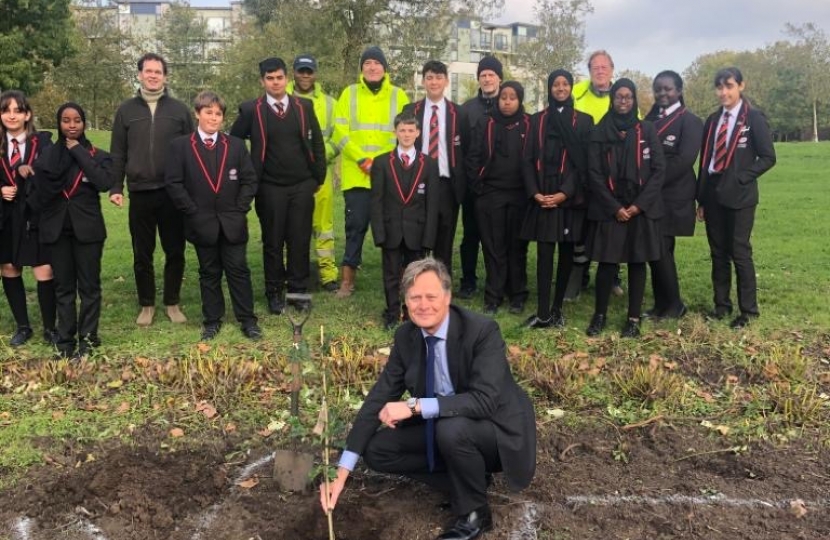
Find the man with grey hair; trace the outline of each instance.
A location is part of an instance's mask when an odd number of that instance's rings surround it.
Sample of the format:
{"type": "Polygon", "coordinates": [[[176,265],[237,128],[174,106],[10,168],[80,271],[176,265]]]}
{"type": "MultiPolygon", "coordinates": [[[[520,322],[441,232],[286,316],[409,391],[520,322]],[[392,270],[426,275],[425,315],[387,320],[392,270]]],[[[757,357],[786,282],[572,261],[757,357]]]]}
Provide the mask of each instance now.
{"type": "Polygon", "coordinates": [[[402,283],[410,320],[398,329],[386,367],[364,401],[346,441],[335,481],[321,486],[321,504],[325,512],[334,508],[350,473],[361,455],[370,469],[393,474],[403,474],[449,493],[451,509],[457,517],[456,522],[438,536],[438,540],[473,540],[492,527],[492,517],[486,494],[489,473],[504,471],[508,486],[517,491],[529,486],[535,471],[536,455],[535,415],[532,403],[513,378],[506,358],[505,345],[497,324],[491,319],[451,304],[451,279],[444,264],[429,256],[410,264],[404,272],[402,283]],[[411,397],[401,400],[405,392],[411,397]]]}

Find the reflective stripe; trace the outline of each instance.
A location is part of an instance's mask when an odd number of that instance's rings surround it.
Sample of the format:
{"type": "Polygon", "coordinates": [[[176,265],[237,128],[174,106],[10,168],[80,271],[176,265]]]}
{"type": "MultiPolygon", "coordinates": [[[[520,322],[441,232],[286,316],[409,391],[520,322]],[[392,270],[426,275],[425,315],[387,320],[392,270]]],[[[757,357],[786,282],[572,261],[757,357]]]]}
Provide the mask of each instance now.
{"type": "Polygon", "coordinates": [[[350,137],[346,135],[337,143],[337,147],[341,152],[349,142],[350,137]]]}
{"type": "Polygon", "coordinates": [[[387,124],[377,123],[363,123],[358,121],[358,108],[357,87],[353,86],[351,91],[350,100],[350,114],[349,125],[351,131],[357,131],[361,130],[372,131],[379,131],[394,132],[394,119],[397,114],[398,90],[396,87],[392,87],[392,93],[390,101],[389,118],[387,124]]]}
{"type": "Polygon", "coordinates": [[[331,135],[333,130],[333,105],[332,107],[333,100],[328,97],[329,96],[324,96],[326,128],[323,130],[323,134],[324,138],[328,139],[331,135]]]}
{"type": "Polygon", "coordinates": [[[332,249],[330,250],[325,250],[319,249],[321,250],[316,250],[316,254],[319,258],[330,257],[334,257],[334,252],[336,251],[332,249]]]}
{"type": "Polygon", "coordinates": [[[316,237],[321,240],[333,240],[334,238],[334,232],[332,231],[328,231],[324,232],[319,233],[316,237]]]}
{"type": "Polygon", "coordinates": [[[385,147],[384,146],[376,145],[361,145],[360,148],[365,152],[378,152],[383,151],[385,147]]]}
{"type": "Polygon", "coordinates": [[[334,123],[337,124],[344,125],[348,125],[349,123],[348,119],[340,118],[339,117],[334,119],[334,123]]]}

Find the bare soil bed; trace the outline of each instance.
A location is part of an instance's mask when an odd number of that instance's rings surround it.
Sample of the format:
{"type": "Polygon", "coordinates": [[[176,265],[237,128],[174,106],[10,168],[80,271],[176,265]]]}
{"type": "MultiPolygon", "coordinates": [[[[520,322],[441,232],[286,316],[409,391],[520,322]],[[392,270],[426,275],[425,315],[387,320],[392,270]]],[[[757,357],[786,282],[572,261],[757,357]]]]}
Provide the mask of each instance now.
{"type": "MultiPolygon", "coordinates": [[[[803,438],[783,448],[761,443],[737,452],[728,450],[730,443],[697,427],[656,424],[624,432],[610,426],[570,432],[545,428],[540,431],[537,475],[531,487],[520,495],[508,492],[498,477],[490,495],[497,527],[484,538],[518,540],[543,539],[673,539],[677,538],[777,540],[830,538],[830,453],[817,441],[803,438]]],[[[57,467],[54,462],[33,469],[14,488],[0,494],[0,539],[27,540],[79,539],[110,540],[171,540],[328,539],[326,519],[319,508],[317,493],[285,493],[278,490],[267,448],[232,463],[225,462],[235,445],[226,441],[211,441],[173,452],[160,444],[164,434],[142,437],[140,445],[93,449],[95,458],[78,466],[57,467]]],[[[336,537],[343,540],[394,539],[431,540],[452,516],[440,509],[441,495],[402,479],[370,474],[356,474],[334,515],[336,537]]],[[[85,461],[85,452],[73,452],[65,462],[85,461]]]]}

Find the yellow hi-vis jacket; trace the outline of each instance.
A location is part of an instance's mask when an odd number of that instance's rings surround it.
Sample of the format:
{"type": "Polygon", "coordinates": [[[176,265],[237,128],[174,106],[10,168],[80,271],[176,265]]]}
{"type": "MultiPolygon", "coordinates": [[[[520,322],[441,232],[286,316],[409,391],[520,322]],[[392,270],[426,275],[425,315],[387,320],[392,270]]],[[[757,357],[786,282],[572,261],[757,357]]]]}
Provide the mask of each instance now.
{"type": "Polygon", "coordinates": [[[375,95],[366,85],[361,75],[359,82],[344,89],[335,107],[332,141],[341,150],[341,187],[343,191],[355,188],[370,188],[370,177],[359,168],[357,161],[366,158],[373,158],[396,147],[396,139],[394,125],[394,118],[409,102],[409,98],[403,90],[392,85],[386,73],[380,90],[375,95]]]}
{"type": "MultiPolygon", "coordinates": [[[[321,129],[325,146],[326,157],[328,164],[340,152],[332,140],[334,111],[336,103],[334,99],[323,91],[320,83],[315,83],[312,91],[308,94],[304,94],[296,93],[299,96],[313,101],[314,111],[321,129]]],[[[295,94],[295,82],[290,80],[287,87],[287,93],[291,94],[295,94]]]]}

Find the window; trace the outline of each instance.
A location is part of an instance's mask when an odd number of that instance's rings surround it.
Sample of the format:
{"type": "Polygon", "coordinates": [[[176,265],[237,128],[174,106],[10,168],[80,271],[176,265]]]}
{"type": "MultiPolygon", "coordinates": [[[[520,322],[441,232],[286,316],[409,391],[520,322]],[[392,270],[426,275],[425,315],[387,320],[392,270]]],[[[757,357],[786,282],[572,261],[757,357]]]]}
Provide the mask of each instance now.
{"type": "Polygon", "coordinates": [[[459,78],[457,73],[451,73],[450,76],[451,96],[451,100],[458,103],[459,95],[459,78]]]}
{"type": "Polygon", "coordinates": [[[508,45],[507,36],[502,34],[498,34],[494,36],[495,38],[495,49],[500,51],[504,51],[508,49],[508,45]]]}
{"type": "Polygon", "coordinates": [[[130,13],[133,15],[156,15],[157,13],[158,4],[146,3],[134,3],[130,5],[130,13]]]}

